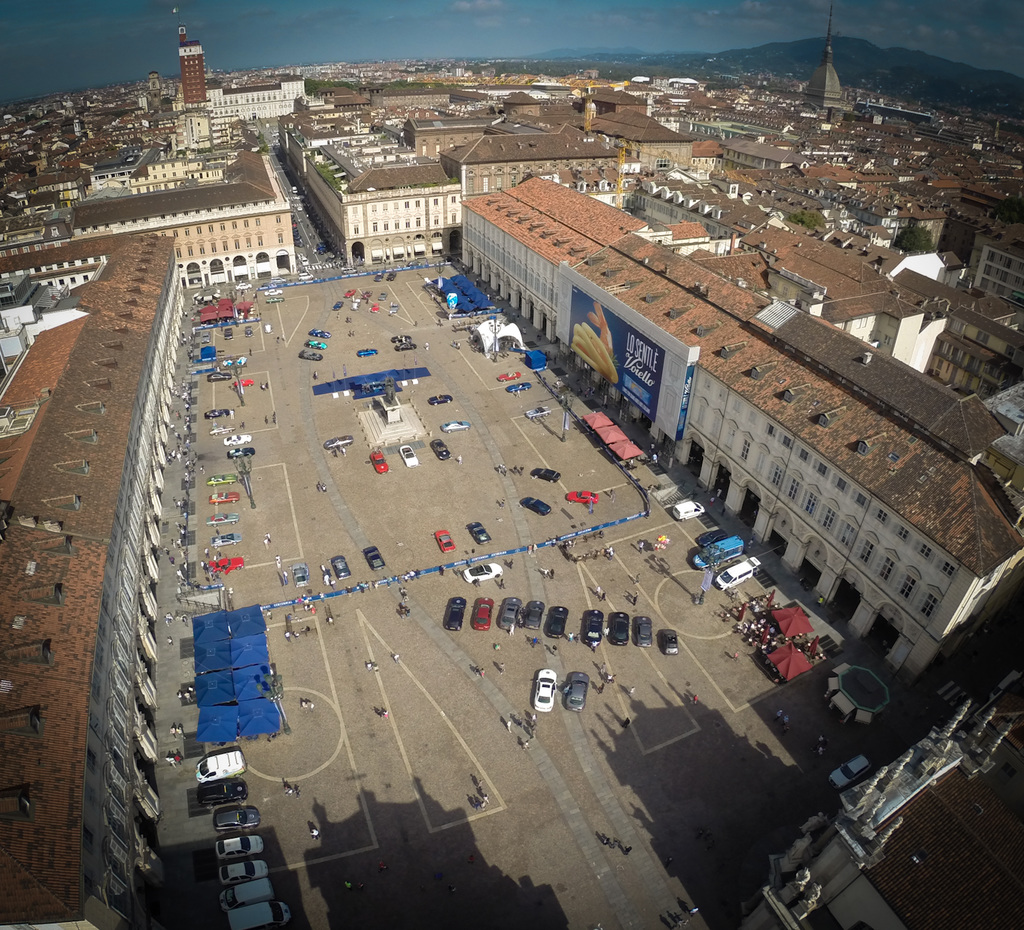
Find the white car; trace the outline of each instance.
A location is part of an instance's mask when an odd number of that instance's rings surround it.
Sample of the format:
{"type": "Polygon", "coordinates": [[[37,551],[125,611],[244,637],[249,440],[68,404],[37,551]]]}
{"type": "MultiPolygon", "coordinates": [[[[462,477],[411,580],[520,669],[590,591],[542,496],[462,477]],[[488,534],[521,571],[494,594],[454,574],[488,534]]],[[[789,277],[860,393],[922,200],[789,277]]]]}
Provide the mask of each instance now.
{"type": "Polygon", "coordinates": [[[557,691],[557,676],[554,670],[548,669],[543,669],[537,672],[534,684],[533,697],[533,707],[539,712],[550,712],[554,707],[557,691]]]}
{"type": "Polygon", "coordinates": [[[470,583],[495,579],[499,577],[503,574],[503,569],[498,563],[483,563],[468,568],[463,572],[463,576],[466,581],[470,583]]]}
{"type": "Polygon", "coordinates": [[[703,515],[705,512],[705,507],[701,504],[695,501],[683,501],[673,505],[670,509],[670,513],[675,520],[684,520],[703,515]]]}
{"type": "Polygon", "coordinates": [[[714,580],[715,585],[722,590],[733,588],[752,578],[761,564],[759,559],[752,557],[721,572],[714,580]]]}
{"type": "Polygon", "coordinates": [[[539,419],[548,416],[551,412],[550,408],[545,406],[539,406],[537,407],[526,411],[525,416],[529,419],[539,419]]]}
{"type": "Polygon", "coordinates": [[[829,777],[829,783],[835,788],[840,790],[850,785],[857,780],[870,769],[871,763],[865,755],[858,755],[834,770],[829,777]]]}
{"type": "Polygon", "coordinates": [[[214,436],[218,435],[222,435],[231,433],[232,429],[231,427],[214,427],[210,430],[210,434],[214,436]]]}
{"type": "Polygon", "coordinates": [[[217,858],[222,859],[236,859],[263,852],[264,844],[262,838],[256,835],[245,836],[221,840],[216,843],[215,847],[217,858]]]}
{"type": "Polygon", "coordinates": [[[226,446],[240,446],[252,442],[252,436],[248,434],[233,434],[235,435],[226,436],[223,440],[223,444],[226,446]]]}
{"type": "Polygon", "coordinates": [[[265,296],[269,297],[276,296],[283,296],[283,290],[279,288],[272,288],[265,291],[265,296]]]}
{"type": "Polygon", "coordinates": [[[399,449],[399,453],[407,467],[415,467],[419,465],[418,459],[412,447],[408,445],[402,445],[399,449]]]}
{"type": "MultiPolygon", "coordinates": [[[[267,877],[269,873],[268,864],[263,860],[250,860],[239,862],[234,862],[219,868],[219,878],[222,885],[232,885],[250,881],[256,879],[267,877]]],[[[252,837],[252,839],[261,839],[259,837],[252,837]]]]}

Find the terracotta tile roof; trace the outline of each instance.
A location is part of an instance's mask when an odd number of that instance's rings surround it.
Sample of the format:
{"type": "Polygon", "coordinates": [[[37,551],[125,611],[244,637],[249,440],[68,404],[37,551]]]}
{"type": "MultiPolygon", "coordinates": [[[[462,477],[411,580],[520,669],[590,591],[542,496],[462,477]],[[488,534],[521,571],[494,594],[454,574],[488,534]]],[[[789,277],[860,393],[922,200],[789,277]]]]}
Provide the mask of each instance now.
{"type": "Polygon", "coordinates": [[[368,170],[350,183],[349,192],[360,193],[372,190],[387,190],[445,184],[449,181],[444,171],[438,163],[376,167],[368,170]]]}
{"type": "Polygon", "coordinates": [[[454,148],[444,153],[445,158],[464,165],[512,162],[547,161],[554,159],[617,159],[617,154],[613,148],[594,141],[587,141],[583,133],[566,124],[553,132],[541,132],[519,135],[486,135],[467,145],[454,148]]]}
{"type": "Polygon", "coordinates": [[[899,812],[904,821],[885,844],[885,859],[865,872],[868,878],[909,930],[961,927],[973,930],[1002,930],[1021,926],[1024,879],[1024,826],[980,778],[968,779],[957,769],[903,806],[899,812]]]}

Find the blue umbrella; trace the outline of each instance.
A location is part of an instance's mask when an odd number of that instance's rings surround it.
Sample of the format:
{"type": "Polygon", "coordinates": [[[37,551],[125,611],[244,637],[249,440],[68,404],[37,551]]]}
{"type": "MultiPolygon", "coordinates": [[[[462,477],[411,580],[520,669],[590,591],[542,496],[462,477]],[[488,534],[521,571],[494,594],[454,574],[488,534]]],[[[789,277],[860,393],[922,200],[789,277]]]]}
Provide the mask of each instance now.
{"type": "Polygon", "coordinates": [[[196,674],[200,675],[204,673],[221,669],[230,668],[232,664],[231,655],[232,657],[231,645],[229,641],[222,641],[195,648],[194,663],[196,674]]]}
{"type": "Polygon", "coordinates": [[[258,699],[244,702],[238,705],[238,720],[237,724],[239,736],[255,736],[277,732],[280,728],[280,713],[276,705],[265,699],[258,699]]]}
{"type": "Polygon", "coordinates": [[[224,612],[221,611],[200,616],[194,617],[192,622],[193,636],[195,646],[203,646],[228,639],[230,635],[226,616],[224,612]]]}
{"type": "Polygon", "coordinates": [[[213,706],[211,707],[200,707],[196,738],[198,742],[215,743],[231,742],[237,738],[239,712],[237,706],[213,706]]]}
{"type": "Polygon", "coordinates": [[[259,605],[252,605],[232,612],[228,616],[228,624],[232,638],[247,636],[265,633],[267,626],[259,605]]]}
{"type": "Polygon", "coordinates": [[[265,634],[235,638],[230,642],[231,668],[237,668],[252,665],[269,664],[269,653],[265,634]]]}
{"type": "Polygon", "coordinates": [[[201,707],[231,703],[236,700],[235,689],[232,679],[232,673],[228,670],[223,670],[197,676],[195,680],[196,698],[196,703],[201,707]]]}
{"type": "Polygon", "coordinates": [[[266,677],[272,673],[268,665],[262,665],[233,669],[232,674],[235,695],[238,701],[245,701],[269,695],[270,687],[266,677]]]}

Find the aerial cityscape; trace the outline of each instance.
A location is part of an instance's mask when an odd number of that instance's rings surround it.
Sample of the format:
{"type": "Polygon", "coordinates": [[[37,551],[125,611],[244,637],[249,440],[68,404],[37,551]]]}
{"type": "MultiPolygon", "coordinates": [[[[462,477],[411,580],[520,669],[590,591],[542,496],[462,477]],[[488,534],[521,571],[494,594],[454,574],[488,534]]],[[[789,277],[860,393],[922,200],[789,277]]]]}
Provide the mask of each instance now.
{"type": "Polygon", "coordinates": [[[212,0],[165,9],[118,2],[53,12],[23,5],[7,12],[0,135],[0,693],[3,697],[0,925],[112,928],[618,928],[999,930],[1024,925],[1024,629],[1018,615],[1024,575],[1024,14],[1014,5],[763,2],[556,5],[490,0],[359,8],[330,3],[262,8],[212,0]]]}

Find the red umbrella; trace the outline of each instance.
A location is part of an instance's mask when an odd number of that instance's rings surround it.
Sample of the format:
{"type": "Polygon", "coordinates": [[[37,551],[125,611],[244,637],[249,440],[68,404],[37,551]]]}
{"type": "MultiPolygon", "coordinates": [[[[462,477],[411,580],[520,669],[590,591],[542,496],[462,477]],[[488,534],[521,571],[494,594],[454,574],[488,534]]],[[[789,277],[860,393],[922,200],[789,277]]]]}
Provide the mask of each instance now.
{"type": "Polygon", "coordinates": [[[780,630],[785,636],[790,637],[805,633],[812,633],[813,629],[805,612],[798,606],[773,611],[772,615],[778,624],[780,630]]]}
{"type": "Polygon", "coordinates": [[[761,643],[763,644],[767,643],[770,633],[769,625],[765,625],[762,634],[761,639],[761,643]]]}
{"type": "Polygon", "coordinates": [[[787,680],[791,680],[799,675],[811,670],[812,666],[805,655],[792,642],[787,644],[771,653],[768,657],[778,670],[781,676],[787,680]]]}
{"type": "Polygon", "coordinates": [[[808,651],[808,657],[813,661],[816,655],[819,642],[820,636],[816,636],[812,642],[808,651]]]}
{"type": "Polygon", "coordinates": [[[776,591],[775,589],[772,589],[767,599],[766,603],[768,608],[772,606],[774,599],[776,591]]]}
{"type": "Polygon", "coordinates": [[[595,430],[599,436],[608,445],[628,439],[623,431],[614,424],[610,423],[599,427],[598,426],[595,430]]]}
{"type": "Polygon", "coordinates": [[[613,425],[613,421],[603,412],[597,411],[581,418],[595,430],[606,426],[613,425]]]}
{"type": "Polygon", "coordinates": [[[609,445],[610,450],[621,459],[625,460],[634,458],[643,454],[641,449],[629,440],[625,438],[609,445]]]}
{"type": "Polygon", "coordinates": [[[739,622],[743,620],[748,605],[745,601],[741,606],[738,618],[739,622]]]}

